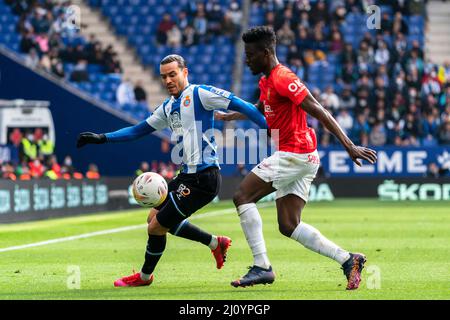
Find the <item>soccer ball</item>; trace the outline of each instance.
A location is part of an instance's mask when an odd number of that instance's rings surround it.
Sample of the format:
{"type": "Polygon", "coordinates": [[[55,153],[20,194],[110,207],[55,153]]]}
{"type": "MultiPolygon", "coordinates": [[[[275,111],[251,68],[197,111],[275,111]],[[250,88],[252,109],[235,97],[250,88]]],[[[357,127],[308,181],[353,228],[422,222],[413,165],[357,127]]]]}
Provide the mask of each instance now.
{"type": "Polygon", "coordinates": [[[150,208],[159,206],[162,202],[166,199],[168,191],[168,187],[166,182],[164,178],[160,175],[154,172],[145,172],[138,176],[134,181],[132,186],[132,190],[133,196],[137,203],[141,206],[150,208]]]}

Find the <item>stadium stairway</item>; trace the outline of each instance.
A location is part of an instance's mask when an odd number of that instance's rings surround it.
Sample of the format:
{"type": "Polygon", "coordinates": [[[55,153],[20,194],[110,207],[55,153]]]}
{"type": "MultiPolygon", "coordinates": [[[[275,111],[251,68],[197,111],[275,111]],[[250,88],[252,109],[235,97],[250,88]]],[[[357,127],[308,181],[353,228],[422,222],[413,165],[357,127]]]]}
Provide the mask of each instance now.
{"type": "Polygon", "coordinates": [[[450,20],[450,4],[447,2],[433,0],[429,2],[427,6],[428,14],[428,29],[426,35],[426,45],[425,47],[428,58],[437,63],[442,63],[446,60],[450,60],[450,44],[449,40],[450,20]]]}
{"type": "Polygon", "coordinates": [[[71,0],[74,4],[80,7],[81,13],[81,24],[87,26],[80,29],[82,34],[88,39],[90,34],[95,34],[96,38],[101,42],[103,46],[113,45],[115,50],[119,56],[123,70],[123,79],[129,79],[134,83],[141,79],[144,88],[147,92],[147,101],[149,108],[153,109],[159,105],[166,97],[166,95],[158,80],[152,77],[151,71],[145,68],[136,57],[134,50],[128,45],[126,39],[118,36],[114,33],[113,28],[107,19],[106,20],[100,11],[91,7],[82,0],[71,0]]]}

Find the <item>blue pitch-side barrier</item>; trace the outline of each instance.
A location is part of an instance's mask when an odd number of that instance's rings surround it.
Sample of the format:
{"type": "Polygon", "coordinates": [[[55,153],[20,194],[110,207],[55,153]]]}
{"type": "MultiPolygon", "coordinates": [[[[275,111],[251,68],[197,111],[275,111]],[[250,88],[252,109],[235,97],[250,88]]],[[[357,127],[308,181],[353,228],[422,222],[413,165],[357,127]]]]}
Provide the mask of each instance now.
{"type": "Polygon", "coordinates": [[[338,147],[332,148],[319,148],[319,152],[323,169],[333,177],[354,177],[358,176],[397,177],[419,177],[425,174],[430,163],[436,163],[440,168],[444,167],[450,169],[450,146],[402,148],[392,146],[390,147],[382,147],[372,148],[377,151],[378,157],[377,163],[373,165],[366,163],[360,167],[353,163],[344,149],[338,147]]]}
{"type": "MultiPolygon", "coordinates": [[[[400,148],[392,146],[390,147],[380,147],[372,148],[377,151],[378,157],[377,163],[373,165],[363,161],[363,166],[359,167],[351,161],[347,153],[343,148],[338,146],[323,148],[319,147],[319,153],[323,170],[327,177],[417,177],[421,177],[425,175],[429,164],[434,162],[441,168],[446,168],[450,169],[450,146],[428,147],[400,148]]],[[[237,175],[236,166],[224,164],[222,170],[222,175],[237,175]]],[[[250,170],[255,166],[255,162],[245,164],[246,169],[250,170]]]]}

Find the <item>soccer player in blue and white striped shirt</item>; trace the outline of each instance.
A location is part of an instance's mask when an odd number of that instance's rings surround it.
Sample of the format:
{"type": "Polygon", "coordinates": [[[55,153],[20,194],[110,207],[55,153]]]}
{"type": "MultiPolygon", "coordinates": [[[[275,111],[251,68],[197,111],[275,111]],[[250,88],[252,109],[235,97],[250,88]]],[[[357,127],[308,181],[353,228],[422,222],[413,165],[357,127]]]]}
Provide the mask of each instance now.
{"type": "Polygon", "coordinates": [[[182,162],[181,173],[169,183],[169,195],[162,205],[151,210],[148,221],[148,240],[144,264],[140,272],[116,280],[114,286],[139,286],[150,285],[153,280],[153,272],[166,246],[166,232],[185,238],[203,243],[210,248],[216,260],[217,268],[222,268],[231,241],[228,237],[212,235],[191,224],[186,218],[213,200],[219,192],[221,181],[215,139],[213,134],[214,122],[214,110],[227,109],[240,112],[263,128],[267,129],[267,124],[263,115],[251,104],[246,102],[227,91],[210,86],[190,84],[188,80],[188,71],[184,58],[178,55],[169,55],[160,62],[160,73],[162,81],[170,96],[154,112],[149,118],[134,126],[103,134],[86,132],[79,135],[77,144],[78,148],[90,143],[97,144],[131,141],[156,131],[170,127],[178,144],[172,155],[178,156],[182,162]]]}

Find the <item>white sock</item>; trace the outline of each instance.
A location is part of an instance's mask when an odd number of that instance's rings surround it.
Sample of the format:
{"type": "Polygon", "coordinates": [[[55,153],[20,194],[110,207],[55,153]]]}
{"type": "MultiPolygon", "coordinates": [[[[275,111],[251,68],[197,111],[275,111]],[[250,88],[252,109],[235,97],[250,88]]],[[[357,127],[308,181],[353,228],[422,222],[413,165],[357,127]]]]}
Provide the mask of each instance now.
{"type": "Polygon", "coordinates": [[[255,203],[250,203],[246,204],[240,205],[237,209],[240,220],[241,226],[252,252],[254,259],[254,265],[267,269],[270,267],[270,262],[268,258],[265,243],[263,236],[262,227],[262,220],[259,213],[255,203]]]}
{"type": "Polygon", "coordinates": [[[337,261],[341,265],[350,258],[350,254],[322,235],[319,230],[301,221],[292,234],[291,238],[297,241],[303,245],[307,248],[313,251],[337,261]]]}
{"type": "Polygon", "coordinates": [[[141,280],[148,281],[150,278],[151,274],[146,274],[142,272],[140,272],[140,276],[141,280]]]}
{"type": "Polygon", "coordinates": [[[208,246],[212,250],[216,249],[218,245],[218,241],[217,237],[218,236],[212,235],[211,241],[208,246]]]}

